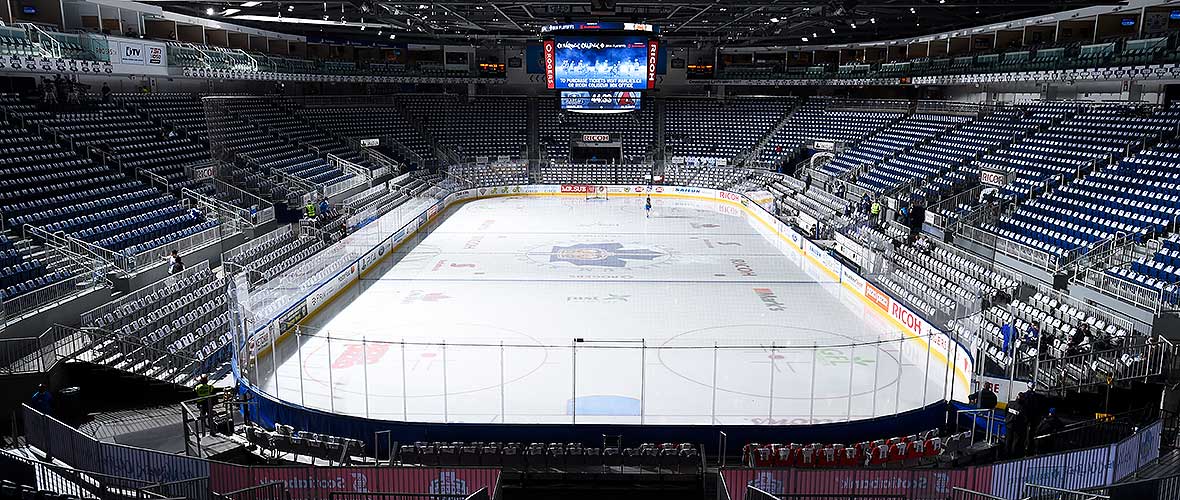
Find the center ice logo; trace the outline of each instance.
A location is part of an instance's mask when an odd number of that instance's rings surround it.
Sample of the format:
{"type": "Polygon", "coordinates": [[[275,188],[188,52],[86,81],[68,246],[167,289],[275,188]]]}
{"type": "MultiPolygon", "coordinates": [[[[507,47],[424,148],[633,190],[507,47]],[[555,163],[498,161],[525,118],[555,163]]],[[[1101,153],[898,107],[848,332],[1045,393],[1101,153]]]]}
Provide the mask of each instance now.
{"type": "Polygon", "coordinates": [[[626,267],[628,260],[651,261],[665,254],[648,248],[636,249],[623,249],[624,245],[619,243],[595,243],[593,244],[578,244],[567,246],[554,246],[550,254],[550,262],[564,262],[579,266],[591,266],[617,268],[626,267]]]}

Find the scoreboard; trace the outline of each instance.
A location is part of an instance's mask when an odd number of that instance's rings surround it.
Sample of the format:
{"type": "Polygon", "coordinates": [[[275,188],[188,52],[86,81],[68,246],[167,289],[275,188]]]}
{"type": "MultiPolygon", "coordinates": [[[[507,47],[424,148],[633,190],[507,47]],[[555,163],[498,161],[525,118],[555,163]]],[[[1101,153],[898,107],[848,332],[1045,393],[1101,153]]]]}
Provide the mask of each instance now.
{"type": "Polygon", "coordinates": [[[637,110],[641,108],[641,93],[636,91],[562,91],[561,96],[561,110],[625,111],[637,110]]]}

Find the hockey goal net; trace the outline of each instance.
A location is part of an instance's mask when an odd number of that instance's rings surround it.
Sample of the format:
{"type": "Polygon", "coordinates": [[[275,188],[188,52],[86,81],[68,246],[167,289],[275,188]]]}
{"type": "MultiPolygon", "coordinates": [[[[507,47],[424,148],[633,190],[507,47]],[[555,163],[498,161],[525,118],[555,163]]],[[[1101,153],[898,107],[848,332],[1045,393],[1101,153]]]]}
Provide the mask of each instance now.
{"type": "Polygon", "coordinates": [[[607,186],[600,186],[590,186],[590,189],[587,190],[586,197],[587,200],[604,200],[608,198],[608,193],[607,186]]]}

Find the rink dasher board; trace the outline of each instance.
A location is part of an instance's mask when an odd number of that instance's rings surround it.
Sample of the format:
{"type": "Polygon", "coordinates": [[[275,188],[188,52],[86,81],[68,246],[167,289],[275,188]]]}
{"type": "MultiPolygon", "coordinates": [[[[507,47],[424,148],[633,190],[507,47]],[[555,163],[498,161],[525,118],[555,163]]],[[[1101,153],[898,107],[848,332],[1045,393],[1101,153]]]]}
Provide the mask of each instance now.
{"type": "MultiPolygon", "coordinates": [[[[929,350],[930,356],[948,369],[950,393],[947,398],[965,402],[970,391],[974,360],[969,349],[929,323],[926,319],[872,284],[854,271],[845,267],[834,257],[775,217],[743,194],[707,188],[668,186],[621,185],[545,185],[535,184],[476,188],[457,191],[429,207],[397,231],[384,239],[340,272],[252,332],[245,346],[256,358],[265,355],[292,332],[376,266],[440,214],[460,204],[485,198],[523,196],[549,196],[586,197],[588,188],[607,192],[608,196],[679,198],[717,202],[753,218],[761,223],[753,225],[780,250],[797,252],[821,272],[842,285],[842,289],[866,304],[900,331],[920,350],[929,350]]],[[[335,244],[348,244],[347,238],[335,244]]]]}

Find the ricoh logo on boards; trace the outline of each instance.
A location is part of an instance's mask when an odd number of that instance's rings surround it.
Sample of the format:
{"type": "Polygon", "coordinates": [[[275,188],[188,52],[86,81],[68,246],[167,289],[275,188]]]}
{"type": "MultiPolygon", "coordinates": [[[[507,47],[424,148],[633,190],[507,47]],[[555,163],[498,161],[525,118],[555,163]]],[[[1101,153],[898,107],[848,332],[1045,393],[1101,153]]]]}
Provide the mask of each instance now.
{"type": "Polygon", "coordinates": [[[780,312],[785,310],[785,304],[779,301],[776,294],[770,288],[754,288],[753,290],[761,300],[768,310],[776,312],[780,312]]]}
{"type": "Polygon", "coordinates": [[[724,191],[721,191],[717,193],[721,199],[732,201],[740,201],[741,197],[736,194],[724,191]]]}
{"type": "Polygon", "coordinates": [[[921,333],[921,321],[918,317],[895,301],[890,309],[891,315],[912,331],[920,335],[921,333]]]}
{"type": "Polygon", "coordinates": [[[747,262],[743,259],[731,259],[731,263],[741,276],[748,277],[755,277],[758,275],[747,262]]]}

